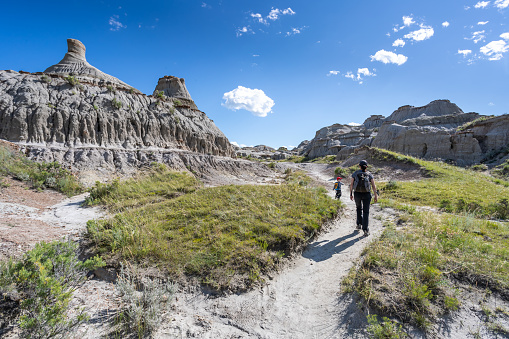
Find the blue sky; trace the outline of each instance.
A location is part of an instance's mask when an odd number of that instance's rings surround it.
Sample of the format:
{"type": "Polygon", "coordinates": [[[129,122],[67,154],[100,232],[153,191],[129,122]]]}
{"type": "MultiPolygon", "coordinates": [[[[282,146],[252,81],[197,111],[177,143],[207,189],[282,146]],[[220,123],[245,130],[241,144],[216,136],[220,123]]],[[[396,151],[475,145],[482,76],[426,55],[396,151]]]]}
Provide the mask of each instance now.
{"type": "Polygon", "coordinates": [[[388,115],[402,105],[422,106],[435,99],[449,99],[465,111],[496,115],[509,113],[509,0],[473,1],[383,1],[295,0],[279,1],[216,0],[132,1],[10,1],[2,4],[3,14],[0,23],[0,68],[36,72],[60,61],[67,49],[66,38],[80,39],[87,47],[87,59],[92,65],[148,94],[152,93],[160,76],[171,75],[185,78],[188,90],[200,109],[210,117],[232,142],[245,145],[296,146],[301,140],[313,138],[316,130],[334,123],[361,123],[372,114],[388,115]]]}

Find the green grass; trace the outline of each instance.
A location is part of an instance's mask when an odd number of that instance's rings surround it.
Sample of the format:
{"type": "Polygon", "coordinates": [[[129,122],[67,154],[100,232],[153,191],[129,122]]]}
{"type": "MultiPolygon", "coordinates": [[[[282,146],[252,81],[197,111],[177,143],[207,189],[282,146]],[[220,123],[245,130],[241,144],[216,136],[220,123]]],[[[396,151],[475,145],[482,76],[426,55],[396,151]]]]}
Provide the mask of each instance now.
{"type": "Polygon", "coordinates": [[[109,184],[103,184],[97,181],[94,187],[90,191],[90,195],[86,200],[86,205],[95,205],[99,204],[104,205],[112,212],[118,212],[135,207],[148,205],[168,200],[187,193],[193,192],[202,185],[196,178],[184,172],[177,172],[168,170],[166,166],[161,164],[153,164],[152,169],[133,178],[120,182],[118,179],[109,184]]]}
{"type": "Polygon", "coordinates": [[[11,176],[19,180],[26,182],[34,188],[39,190],[47,188],[51,188],[61,192],[69,196],[75,195],[82,192],[83,188],[76,178],[71,172],[60,166],[57,162],[47,163],[43,162],[39,163],[30,160],[20,153],[10,150],[4,146],[0,146],[0,176],[11,176]]]}
{"type": "Polygon", "coordinates": [[[509,287],[509,224],[474,218],[470,215],[443,214],[432,212],[420,212],[410,209],[404,217],[411,225],[397,231],[393,226],[387,227],[380,238],[369,245],[365,250],[362,264],[358,270],[353,269],[343,283],[347,291],[355,291],[372,307],[379,311],[426,328],[435,316],[456,310],[461,304],[452,282],[456,279],[473,286],[507,294],[509,287]]]}
{"type": "Polygon", "coordinates": [[[262,279],[263,274],[275,269],[280,258],[299,249],[319,230],[325,221],[335,216],[341,204],[326,196],[323,189],[308,188],[302,174],[294,173],[287,176],[288,184],[273,186],[228,186],[197,189],[197,183],[186,174],[172,172],[173,178],[168,178],[166,170],[158,179],[154,176],[141,177],[136,180],[117,183],[113,190],[105,190],[99,200],[117,210],[124,210],[112,219],[88,223],[88,235],[99,251],[104,255],[134,262],[140,265],[155,266],[168,273],[171,279],[180,279],[184,277],[195,277],[201,282],[219,290],[245,288],[262,279]],[[154,200],[145,198],[146,187],[157,185],[156,181],[169,187],[162,187],[154,200]],[[187,188],[187,194],[176,196],[173,192],[180,192],[187,188]],[[162,194],[167,189],[169,194],[162,194]],[[124,204],[129,200],[129,206],[124,204]]]}
{"type": "Polygon", "coordinates": [[[383,197],[393,199],[399,202],[422,206],[430,206],[442,208],[447,211],[469,212],[479,216],[500,218],[504,219],[509,217],[509,211],[504,204],[504,199],[509,199],[509,182],[491,177],[475,171],[454,166],[439,162],[427,161],[387,151],[378,150],[380,156],[386,154],[388,158],[398,158],[402,161],[414,163],[420,166],[423,173],[431,177],[415,181],[401,181],[387,189],[387,184],[381,182],[378,186],[383,193],[383,197]]]}
{"type": "Polygon", "coordinates": [[[480,117],[472,121],[466,123],[462,125],[457,128],[457,131],[463,131],[468,129],[472,127],[477,123],[483,121],[489,120],[495,117],[492,115],[490,116],[486,116],[480,117]]]}

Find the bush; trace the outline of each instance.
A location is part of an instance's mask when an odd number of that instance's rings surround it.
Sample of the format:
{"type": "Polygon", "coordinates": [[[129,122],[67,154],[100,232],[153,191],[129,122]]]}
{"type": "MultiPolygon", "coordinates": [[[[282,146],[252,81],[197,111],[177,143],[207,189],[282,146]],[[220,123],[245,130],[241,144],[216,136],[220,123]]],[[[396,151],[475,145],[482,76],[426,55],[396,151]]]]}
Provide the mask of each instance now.
{"type": "Polygon", "coordinates": [[[347,177],[349,174],[349,170],[345,168],[341,167],[337,167],[334,172],[336,177],[338,176],[343,177],[347,177]]]}
{"type": "Polygon", "coordinates": [[[379,322],[376,314],[368,315],[367,317],[369,325],[367,328],[368,333],[370,333],[374,338],[381,339],[398,339],[407,337],[406,333],[402,330],[402,326],[393,321],[386,317],[383,317],[383,321],[379,322]]]}
{"type": "Polygon", "coordinates": [[[398,181],[392,180],[391,180],[385,185],[384,190],[396,190],[399,186],[397,182],[398,181]]]}
{"type": "Polygon", "coordinates": [[[484,164],[478,164],[471,166],[470,169],[476,171],[484,171],[488,170],[488,166],[484,164]]]}
{"type": "Polygon", "coordinates": [[[165,283],[158,279],[146,279],[142,282],[139,276],[132,273],[122,265],[120,273],[117,280],[116,288],[121,297],[123,306],[115,319],[116,326],[115,331],[118,334],[135,334],[140,338],[145,338],[155,331],[161,324],[161,317],[165,311],[169,310],[172,298],[175,292],[175,286],[170,283],[165,283]]]}
{"type": "Polygon", "coordinates": [[[182,102],[180,100],[176,99],[173,101],[175,107],[176,106],[182,106],[182,102]]]}
{"type": "Polygon", "coordinates": [[[117,100],[115,99],[117,98],[113,98],[111,102],[113,106],[117,108],[118,109],[119,109],[123,106],[122,105],[121,101],[117,100]]]}
{"type": "Polygon", "coordinates": [[[160,99],[163,99],[165,97],[164,92],[165,91],[156,91],[155,96],[156,97],[160,99]]]}
{"type": "Polygon", "coordinates": [[[80,84],[79,80],[77,80],[74,76],[68,75],[69,76],[65,77],[65,80],[73,87],[79,86],[80,84]]]}
{"type": "Polygon", "coordinates": [[[37,338],[63,337],[87,319],[83,309],[78,309],[75,316],[71,317],[69,304],[74,290],[85,281],[87,272],[98,267],[104,266],[104,262],[99,257],[95,257],[84,262],[78,261],[78,245],[70,241],[55,241],[50,243],[41,242],[36,245],[34,249],[26,253],[21,261],[17,262],[10,260],[0,273],[0,282],[4,285],[11,285],[20,295],[20,307],[21,315],[18,322],[22,337],[37,338]]]}

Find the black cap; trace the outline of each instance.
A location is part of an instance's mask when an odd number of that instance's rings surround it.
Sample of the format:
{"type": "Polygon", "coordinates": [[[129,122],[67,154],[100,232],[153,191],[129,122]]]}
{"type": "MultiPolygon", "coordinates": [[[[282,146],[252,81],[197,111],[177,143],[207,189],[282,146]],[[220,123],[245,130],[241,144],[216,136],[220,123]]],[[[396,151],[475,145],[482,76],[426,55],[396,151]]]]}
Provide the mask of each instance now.
{"type": "Polygon", "coordinates": [[[367,166],[368,164],[366,160],[361,160],[359,163],[360,166],[367,166]]]}

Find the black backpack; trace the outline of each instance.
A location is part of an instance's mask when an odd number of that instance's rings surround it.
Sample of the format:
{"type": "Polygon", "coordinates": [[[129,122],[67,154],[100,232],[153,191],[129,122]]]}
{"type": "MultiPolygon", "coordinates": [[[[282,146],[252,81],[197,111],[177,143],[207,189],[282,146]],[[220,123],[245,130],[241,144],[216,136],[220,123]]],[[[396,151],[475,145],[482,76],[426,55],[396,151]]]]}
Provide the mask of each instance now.
{"type": "Polygon", "coordinates": [[[365,193],[370,192],[370,181],[369,176],[370,178],[370,173],[368,172],[363,172],[361,171],[357,173],[354,184],[355,192],[365,193]]]}

